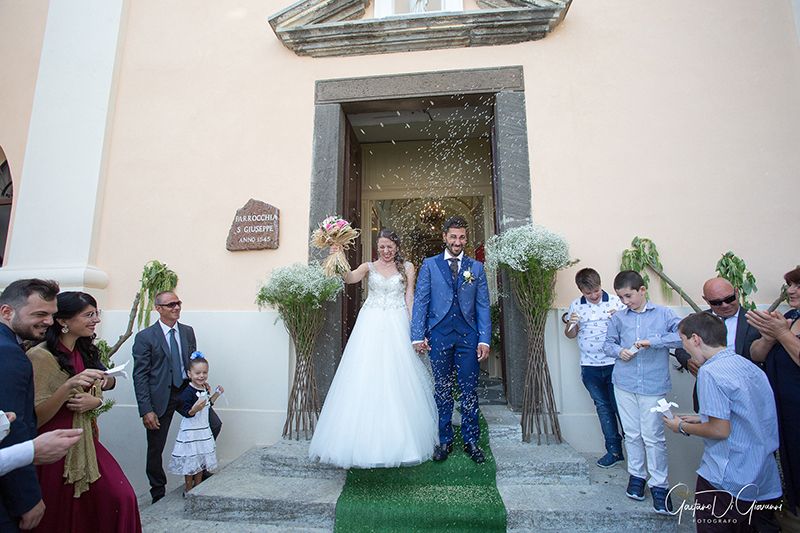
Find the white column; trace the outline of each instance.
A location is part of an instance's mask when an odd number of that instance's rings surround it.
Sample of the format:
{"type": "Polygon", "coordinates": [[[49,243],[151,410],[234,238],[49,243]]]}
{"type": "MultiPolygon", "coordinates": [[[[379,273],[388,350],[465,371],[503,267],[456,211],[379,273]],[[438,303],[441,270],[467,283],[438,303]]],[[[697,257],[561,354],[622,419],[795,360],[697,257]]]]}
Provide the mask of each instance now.
{"type": "Polygon", "coordinates": [[[792,0],[792,5],[794,17],[795,26],[798,42],[800,45],[800,0],[792,0]]]}
{"type": "Polygon", "coordinates": [[[15,205],[9,246],[5,265],[0,271],[0,286],[22,277],[40,277],[56,279],[65,287],[102,289],[107,285],[108,276],[93,265],[93,245],[102,203],[102,184],[104,179],[109,127],[113,113],[114,77],[126,0],[51,0],[49,9],[34,97],[22,176],[15,185],[15,205]]]}

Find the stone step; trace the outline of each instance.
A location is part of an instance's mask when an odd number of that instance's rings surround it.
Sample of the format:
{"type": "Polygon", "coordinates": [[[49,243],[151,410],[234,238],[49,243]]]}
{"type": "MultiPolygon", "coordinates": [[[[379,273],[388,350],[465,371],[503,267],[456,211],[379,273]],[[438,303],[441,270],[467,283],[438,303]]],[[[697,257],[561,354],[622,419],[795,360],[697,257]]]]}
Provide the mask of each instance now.
{"type": "Polygon", "coordinates": [[[540,444],[523,442],[519,416],[505,406],[496,406],[481,406],[481,410],[489,425],[489,433],[490,445],[497,464],[497,477],[498,483],[502,482],[521,485],[526,484],[566,484],[571,485],[586,484],[590,483],[589,468],[586,459],[566,443],[540,444]]]}
{"type": "Polygon", "coordinates": [[[260,447],[252,449],[186,495],[183,515],[185,519],[225,522],[252,522],[289,528],[315,528],[332,531],[335,519],[335,505],[344,484],[346,472],[340,469],[337,473],[325,472],[316,477],[309,475],[298,477],[281,476],[265,473],[263,468],[265,448],[260,447]]]}
{"type": "Polygon", "coordinates": [[[261,448],[260,459],[260,468],[264,474],[282,477],[306,477],[330,479],[337,479],[344,475],[344,471],[340,468],[312,461],[308,456],[309,441],[299,440],[280,440],[273,445],[261,448]]]}
{"type": "MultiPolygon", "coordinates": [[[[161,532],[189,529],[193,531],[270,532],[333,531],[335,519],[335,507],[345,481],[347,471],[308,460],[308,441],[282,440],[271,446],[253,448],[182,498],[179,490],[155,505],[142,509],[144,531],[161,532]]],[[[598,468],[567,444],[535,444],[522,442],[518,415],[503,406],[481,406],[489,425],[490,443],[497,462],[497,486],[508,511],[508,530],[513,532],[532,531],[679,531],[677,518],[655,514],[650,498],[642,502],[631,501],[624,493],[627,474],[622,465],[606,470],[598,468]]]]}
{"type": "Polygon", "coordinates": [[[507,511],[507,532],[558,531],[607,533],[630,532],[676,532],[680,529],[678,517],[661,515],[654,512],[650,498],[640,502],[626,498],[623,485],[594,484],[580,487],[553,485],[518,485],[497,483],[507,511]]]}
{"type": "Polygon", "coordinates": [[[294,526],[265,524],[253,522],[227,522],[184,518],[184,499],[182,495],[183,489],[179,488],[170,493],[156,504],[149,504],[149,494],[140,506],[143,529],[144,533],[173,533],[177,531],[190,531],[194,533],[323,533],[329,532],[331,528],[324,528],[314,527],[304,524],[294,526]]]}
{"type": "Polygon", "coordinates": [[[587,460],[567,444],[537,445],[514,440],[502,440],[496,439],[491,442],[491,448],[497,464],[497,482],[520,485],[549,485],[558,484],[575,485],[590,484],[587,460]]]}

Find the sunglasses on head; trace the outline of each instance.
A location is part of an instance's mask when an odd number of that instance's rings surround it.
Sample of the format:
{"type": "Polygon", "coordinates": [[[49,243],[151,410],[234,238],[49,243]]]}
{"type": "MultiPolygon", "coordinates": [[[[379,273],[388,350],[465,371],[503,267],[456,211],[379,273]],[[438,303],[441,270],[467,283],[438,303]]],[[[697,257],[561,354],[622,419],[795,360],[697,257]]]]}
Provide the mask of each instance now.
{"type": "Polygon", "coordinates": [[[733,303],[736,299],[736,294],[734,293],[727,297],[720,299],[710,300],[706,300],[710,306],[720,306],[720,305],[733,303]]]}
{"type": "Polygon", "coordinates": [[[180,301],[176,301],[162,304],[155,304],[158,306],[169,308],[171,309],[182,306],[182,301],[178,300],[180,301]]]}

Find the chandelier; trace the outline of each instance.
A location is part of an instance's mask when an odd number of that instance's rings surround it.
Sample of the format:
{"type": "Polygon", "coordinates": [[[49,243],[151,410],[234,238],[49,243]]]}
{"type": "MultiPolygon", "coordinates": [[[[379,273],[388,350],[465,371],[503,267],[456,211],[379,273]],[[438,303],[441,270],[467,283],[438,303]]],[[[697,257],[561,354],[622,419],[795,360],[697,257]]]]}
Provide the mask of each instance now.
{"type": "Polygon", "coordinates": [[[445,210],[440,201],[432,200],[434,201],[429,201],[421,208],[419,215],[420,220],[424,223],[433,226],[437,225],[437,223],[443,221],[445,216],[445,210]]]}

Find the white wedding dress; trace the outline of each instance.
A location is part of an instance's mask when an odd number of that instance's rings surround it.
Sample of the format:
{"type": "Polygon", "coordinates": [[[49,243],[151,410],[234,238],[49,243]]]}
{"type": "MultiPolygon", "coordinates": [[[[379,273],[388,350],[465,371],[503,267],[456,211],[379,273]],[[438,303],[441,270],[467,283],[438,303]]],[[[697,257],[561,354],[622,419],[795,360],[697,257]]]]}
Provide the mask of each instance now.
{"type": "Polygon", "coordinates": [[[405,289],[400,273],[385,279],[370,262],[368,280],[369,295],[361,309],[322,409],[309,449],[309,457],[345,468],[391,467],[418,464],[431,458],[434,446],[438,443],[438,416],[433,395],[432,378],[425,365],[411,347],[408,311],[404,299],[405,289]]]}

